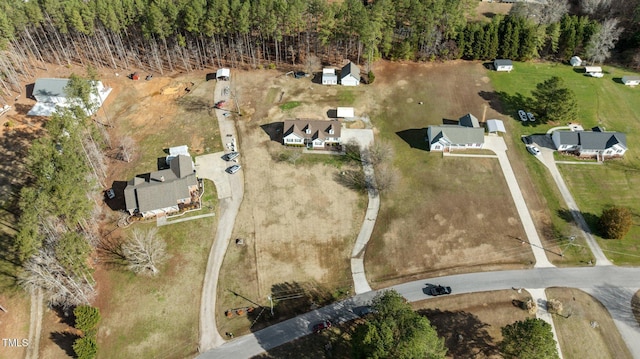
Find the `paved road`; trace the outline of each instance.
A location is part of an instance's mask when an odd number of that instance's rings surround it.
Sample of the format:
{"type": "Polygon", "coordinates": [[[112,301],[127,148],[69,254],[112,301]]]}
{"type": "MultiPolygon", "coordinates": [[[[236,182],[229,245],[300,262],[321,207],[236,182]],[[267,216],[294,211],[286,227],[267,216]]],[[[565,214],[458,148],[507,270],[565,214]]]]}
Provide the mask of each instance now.
{"type": "MultiPolygon", "coordinates": [[[[244,179],[242,170],[231,176],[223,171],[226,165],[221,158],[222,152],[213,155],[201,156],[196,158],[198,176],[213,180],[216,185],[219,201],[219,220],[213,244],[211,248],[205,274],[201,299],[200,320],[200,330],[199,351],[203,352],[221,345],[225,342],[218,332],[215,318],[216,298],[219,271],[230,240],[238,211],[243,198],[244,190],[244,179]]],[[[236,129],[232,117],[223,117],[224,110],[212,110],[216,112],[220,132],[224,145],[233,138],[237,139],[236,129]]],[[[224,87],[229,86],[229,82],[219,81],[216,85],[214,95],[215,101],[227,100],[228,96],[223,93],[224,87]]],[[[239,151],[239,141],[236,140],[236,151],[239,151]]]]}
{"type": "Polygon", "coordinates": [[[529,243],[531,246],[536,262],[535,267],[552,267],[554,266],[547,258],[532,218],[525,201],[506,153],[507,147],[502,137],[489,135],[485,137],[485,144],[484,148],[491,150],[497,155],[499,163],[511,194],[529,243]]]}
{"type": "Polygon", "coordinates": [[[551,139],[548,135],[532,135],[531,138],[540,149],[542,153],[535,157],[539,160],[547,167],[559,190],[568,208],[583,234],[590,249],[595,258],[595,263],[597,266],[604,265],[613,265],[606,257],[593,236],[583,216],[569,190],[556,165],[554,157],[555,148],[551,139]]]}
{"type": "MultiPolygon", "coordinates": [[[[610,312],[615,323],[634,357],[640,359],[640,328],[631,313],[631,297],[640,287],[640,268],[625,268],[613,266],[601,266],[599,267],[564,268],[547,267],[522,270],[472,273],[415,281],[391,287],[399,292],[411,302],[431,298],[423,293],[426,283],[443,283],[451,286],[456,294],[470,293],[517,288],[575,287],[586,291],[598,298],[610,312]]],[[[322,319],[331,318],[340,322],[356,318],[352,311],[354,307],[360,306],[366,303],[374,296],[376,292],[367,292],[338,303],[316,310],[245,336],[239,337],[197,357],[202,359],[225,358],[248,358],[311,333],[313,324],[322,319]]]]}

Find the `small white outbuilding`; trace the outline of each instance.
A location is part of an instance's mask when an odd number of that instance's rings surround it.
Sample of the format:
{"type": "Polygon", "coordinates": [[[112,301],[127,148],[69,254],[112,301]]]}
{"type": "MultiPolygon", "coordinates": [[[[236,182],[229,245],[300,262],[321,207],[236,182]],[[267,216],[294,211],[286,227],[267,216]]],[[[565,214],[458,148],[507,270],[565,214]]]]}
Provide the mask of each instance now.
{"type": "Polygon", "coordinates": [[[628,86],[635,86],[640,85],[640,76],[625,76],[621,78],[623,83],[624,84],[628,86]]]}
{"type": "Polygon", "coordinates": [[[228,81],[230,78],[230,69],[228,68],[221,68],[217,70],[216,75],[216,80],[228,81]]]}
{"type": "Polygon", "coordinates": [[[577,66],[581,66],[582,64],[582,60],[581,58],[577,56],[573,56],[570,60],[569,63],[570,61],[571,66],[575,67],[577,66]]]}
{"type": "Polygon", "coordinates": [[[337,113],[336,117],[341,118],[351,118],[355,117],[354,112],[354,108],[352,107],[337,107],[337,113]]]}
{"type": "Polygon", "coordinates": [[[337,78],[336,72],[334,68],[323,68],[322,77],[322,84],[325,85],[337,85],[338,81],[338,76],[337,78]]]}

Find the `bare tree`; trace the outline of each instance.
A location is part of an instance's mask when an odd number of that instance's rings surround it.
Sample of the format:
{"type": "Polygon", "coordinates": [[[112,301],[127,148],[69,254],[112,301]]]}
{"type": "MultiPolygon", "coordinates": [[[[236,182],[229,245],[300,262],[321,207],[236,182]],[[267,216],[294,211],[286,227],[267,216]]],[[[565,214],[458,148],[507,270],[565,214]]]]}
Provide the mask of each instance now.
{"type": "Polygon", "coordinates": [[[548,0],[544,3],[528,2],[520,2],[515,4],[511,11],[511,14],[518,15],[532,20],[540,24],[549,24],[557,22],[561,19],[564,14],[568,13],[569,8],[569,4],[568,0],[548,0]]]}
{"type": "Polygon", "coordinates": [[[602,63],[609,57],[614,46],[623,30],[624,29],[618,27],[618,19],[614,18],[612,19],[608,19],[603,22],[600,28],[591,38],[586,50],[586,56],[593,63],[602,63]]]}
{"type": "Polygon", "coordinates": [[[384,192],[395,186],[398,182],[398,171],[391,164],[387,163],[383,163],[375,166],[375,189],[379,192],[384,192]]]}
{"type": "Polygon", "coordinates": [[[120,150],[119,157],[123,160],[127,162],[130,162],[133,154],[135,150],[135,142],[132,138],[128,136],[124,136],[121,140],[119,148],[120,150]]]}
{"type": "Polygon", "coordinates": [[[127,263],[128,268],[135,273],[155,275],[159,273],[158,267],[166,258],[166,244],[164,240],[158,236],[157,228],[153,228],[147,231],[143,231],[138,229],[134,229],[131,235],[122,245],[121,252],[127,263]]]}
{"type": "Polygon", "coordinates": [[[386,162],[394,157],[394,150],[390,143],[383,141],[378,141],[371,145],[367,150],[365,154],[365,161],[375,166],[381,163],[386,162]]]}
{"type": "Polygon", "coordinates": [[[581,0],[580,5],[582,11],[587,14],[592,15],[604,12],[608,12],[610,8],[611,4],[611,0],[581,0]]]}
{"type": "Polygon", "coordinates": [[[54,305],[59,305],[65,308],[89,303],[95,294],[91,278],[74,276],[62,266],[51,251],[43,248],[26,262],[24,266],[24,271],[19,278],[19,283],[30,291],[36,288],[42,288],[48,293],[50,303],[54,305]]]}
{"type": "Polygon", "coordinates": [[[336,173],[334,177],[337,182],[343,185],[348,188],[358,191],[367,191],[368,185],[364,173],[361,169],[351,169],[347,170],[344,170],[336,173]]]}

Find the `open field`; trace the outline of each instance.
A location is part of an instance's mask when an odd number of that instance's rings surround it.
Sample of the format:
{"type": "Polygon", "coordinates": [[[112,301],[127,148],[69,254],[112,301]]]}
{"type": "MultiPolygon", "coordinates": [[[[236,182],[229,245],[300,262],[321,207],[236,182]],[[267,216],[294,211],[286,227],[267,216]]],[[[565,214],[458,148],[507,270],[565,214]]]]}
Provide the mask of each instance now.
{"type": "MultiPolygon", "coordinates": [[[[609,131],[618,131],[626,134],[629,149],[623,159],[605,161],[604,166],[590,166],[558,165],[564,178],[593,232],[597,234],[597,229],[594,225],[605,206],[613,204],[620,204],[629,207],[635,215],[634,221],[638,223],[637,215],[640,211],[640,196],[635,189],[638,182],[638,171],[640,167],[640,152],[634,149],[634,144],[640,143],[640,115],[633,109],[640,108],[640,99],[637,88],[630,88],[621,84],[619,78],[633,73],[614,67],[604,66],[605,77],[600,79],[587,77],[567,65],[551,63],[516,63],[514,71],[509,74],[490,72],[490,78],[504,106],[502,111],[505,116],[516,116],[517,109],[523,108],[536,84],[554,76],[561,77],[567,86],[576,93],[579,111],[579,122],[586,129],[596,126],[602,126],[609,131]]],[[[539,163],[530,163],[532,178],[544,194],[551,210],[553,227],[558,236],[567,237],[574,231],[573,224],[567,224],[566,206],[559,204],[560,197],[548,192],[547,188],[556,186],[548,177],[546,169],[539,163]]],[[[617,264],[630,264],[637,265],[640,261],[637,251],[640,240],[640,229],[636,225],[623,241],[598,239],[606,255],[617,264]]],[[[512,119],[513,138],[519,138],[520,134],[545,133],[549,128],[566,123],[523,125],[512,119]]],[[[518,151],[527,152],[521,145],[518,151]]],[[[485,97],[492,98],[492,94],[484,94],[485,97]]],[[[494,102],[495,107],[500,109],[499,104],[494,102]]]]}
{"type": "MultiPolygon", "coordinates": [[[[0,311],[0,338],[15,339],[19,339],[20,343],[24,339],[28,339],[29,330],[30,310],[30,299],[28,293],[15,288],[8,288],[2,285],[2,292],[0,295],[0,305],[5,308],[7,312],[0,311]]],[[[26,351],[26,347],[7,347],[3,346],[0,350],[0,357],[4,359],[20,359],[25,357],[26,351]]]]}
{"type": "Polygon", "coordinates": [[[559,299],[563,304],[563,315],[554,315],[553,319],[563,353],[565,358],[591,358],[595,359],[616,358],[632,358],[625,343],[607,311],[600,302],[588,294],[577,289],[565,288],[547,288],[546,293],[548,299],[559,299]],[[597,327],[592,327],[591,322],[597,322],[597,327]]]}
{"type": "Polygon", "coordinates": [[[363,92],[362,88],[351,89],[319,86],[308,79],[294,79],[273,71],[235,71],[231,83],[233,93],[238,93],[243,116],[238,118],[239,146],[245,179],[244,199],[237,218],[233,238],[244,239],[244,245],[229,247],[223,264],[219,281],[217,320],[220,333],[231,332],[237,335],[246,332],[258,313],[230,318],[225,317],[226,310],[252,306],[269,306],[268,296],[274,297],[275,317],[271,317],[268,310],[261,315],[254,330],[272,321],[281,320],[294,313],[308,311],[312,303],[321,304],[352,291],[349,256],[362,221],[366,204],[364,195],[344,187],[335,179],[341,169],[360,169],[359,164],[349,161],[343,156],[301,154],[301,149],[286,149],[278,142],[271,140],[269,132],[277,123],[289,118],[326,118],[329,110],[337,105],[357,104],[367,97],[354,93],[363,92]],[[295,107],[279,108],[282,103],[298,103],[295,107]]]}
{"type": "MultiPolygon", "coordinates": [[[[524,232],[497,160],[482,158],[443,158],[441,154],[428,152],[424,139],[427,125],[442,124],[444,119],[456,119],[469,112],[474,113],[481,121],[486,108],[486,119],[504,117],[490,107],[480,93],[492,91],[486,69],[480,63],[456,62],[441,64],[402,64],[379,62],[375,70],[377,81],[372,85],[379,96],[380,110],[371,116],[380,140],[390,142],[395,150],[395,165],[403,174],[398,186],[382,196],[382,206],[372,238],[365,255],[365,264],[368,278],[377,288],[410,276],[433,276],[450,273],[529,266],[533,258],[530,248],[521,245],[517,238],[523,238],[524,232]]],[[[511,162],[534,219],[543,237],[548,237],[548,216],[544,204],[527,176],[523,161],[510,153],[511,162]]],[[[515,143],[507,138],[507,145],[511,149],[515,143]]]]}

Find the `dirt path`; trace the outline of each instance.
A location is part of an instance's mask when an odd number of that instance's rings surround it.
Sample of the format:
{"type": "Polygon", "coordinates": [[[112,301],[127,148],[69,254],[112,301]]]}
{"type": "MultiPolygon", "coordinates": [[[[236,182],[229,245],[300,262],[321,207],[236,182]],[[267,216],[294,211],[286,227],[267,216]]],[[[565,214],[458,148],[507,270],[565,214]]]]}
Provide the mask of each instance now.
{"type": "Polygon", "coordinates": [[[28,359],[37,359],[39,354],[40,340],[42,330],[43,310],[43,296],[42,289],[38,288],[31,295],[31,312],[29,328],[29,344],[25,358],[28,359]]]}

